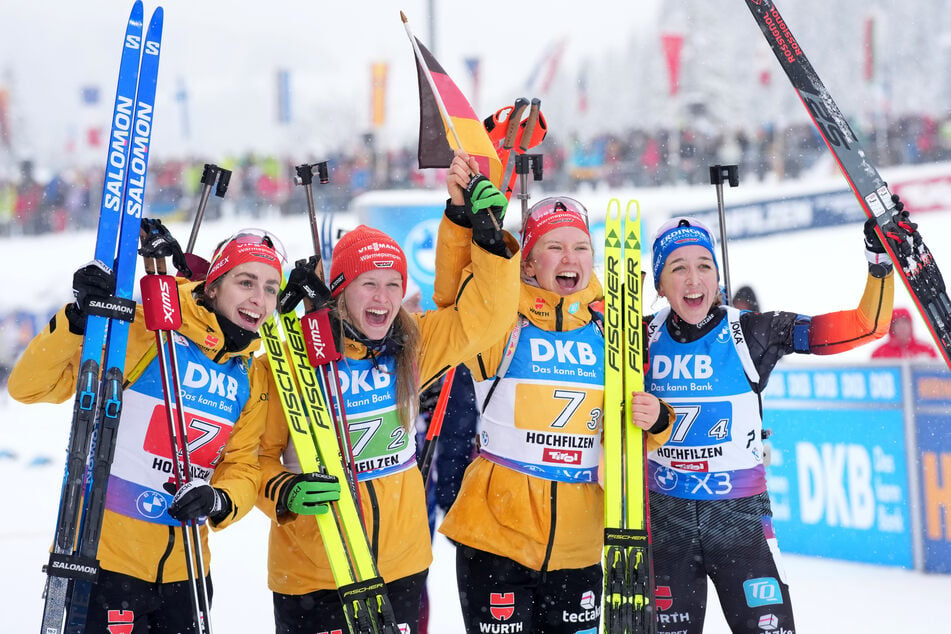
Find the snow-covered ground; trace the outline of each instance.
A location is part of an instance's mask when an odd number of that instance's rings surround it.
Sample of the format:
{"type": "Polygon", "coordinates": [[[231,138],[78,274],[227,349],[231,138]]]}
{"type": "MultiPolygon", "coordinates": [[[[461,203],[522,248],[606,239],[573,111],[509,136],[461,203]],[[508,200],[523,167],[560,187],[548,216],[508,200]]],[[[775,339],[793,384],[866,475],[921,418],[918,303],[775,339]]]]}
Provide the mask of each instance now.
{"type": "MultiPolygon", "coordinates": [[[[0,633],[36,632],[42,611],[43,566],[53,533],[71,405],[19,405],[4,392],[0,394],[0,530],[0,633]]],[[[943,631],[951,621],[951,577],[789,555],[786,562],[801,632],[882,632],[943,631]]],[[[808,314],[851,308],[859,301],[865,273],[861,228],[857,225],[729,244],[733,286],[752,284],[765,309],[786,309],[808,314]]],[[[239,524],[212,537],[215,598],[212,621],[217,632],[264,632],[272,630],[270,595],[266,588],[266,519],[256,511],[239,524]]],[[[52,307],[67,300],[72,271],[92,256],[92,233],[73,233],[39,238],[1,239],[0,312],[26,307],[52,307]]],[[[430,575],[433,611],[430,631],[438,634],[462,632],[455,584],[453,547],[440,537],[435,544],[435,562],[430,575]]],[[[305,216],[285,218],[229,219],[207,224],[198,242],[197,253],[207,253],[216,241],[243,226],[265,226],[285,239],[291,260],[312,250],[305,216]]],[[[940,262],[951,267],[951,211],[918,216],[923,234],[940,262]]],[[[707,632],[728,632],[715,604],[709,610],[707,632]]],[[[837,360],[861,361],[868,358],[869,349],[854,351],[837,360]]],[[[173,232],[184,242],[190,226],[173,223],[173,232]]],[[[911,307],[907,294],[899,287],[895,304],[911,307]]],[[[648,297],[646,311],[659,307],[648,297]]],[[[923,326],[919,323],[916,330],[923,337],[923,326]]]]}
{"type": "MultiPolygon", "coordinates": [[[[0,475],[3,519],[0,523],[0,584],[0,632],[14,634],[38,631],[42,610],[41,594],[45,577],[41,571],[51,539],[62,473],[62,463],[70,406],[22,405],[0,398],[0,475]]],[[[900,569],[797,556],[784,557],[797,611],[798,631],[812,633],[878,633],[942,631],[951,621],[951,576],[931,575],[900,569]]],[[[211,620],[216,632],[273,632],[271,596],[266,587],[267,518],[256,510],[237,525],[212,535],[212,565],[215,593],[211,620]]],[[[431,612],[430,633],[454,634],[463,632],[455,583],[453,546],[439,535],[435,544],[435,562],[430,572],[431,612]]],[[[706,632],[713,634],[729,632],[713,598],[708,613],[706,632]]]]}

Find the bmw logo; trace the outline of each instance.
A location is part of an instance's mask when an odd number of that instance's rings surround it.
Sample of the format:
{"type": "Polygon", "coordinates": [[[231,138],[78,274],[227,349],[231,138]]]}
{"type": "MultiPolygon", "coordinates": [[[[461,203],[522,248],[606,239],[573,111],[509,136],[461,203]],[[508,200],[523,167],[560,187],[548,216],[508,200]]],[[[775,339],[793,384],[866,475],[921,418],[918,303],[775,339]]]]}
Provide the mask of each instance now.
{"type": "Polygon", "coordinates": [[[167,507],[167,503],[165,497],[161,494],[157,492],[149,490],[144,492],[139,495],[136,501],[136,507],[143,516],[150,518],[158,518],[163,514],[167,507]]]}
{"type": "Polygon", "coordinates": [[[668,468],[661,467],[655,472],[654,477],[656,484],[663,490],[668,491],[672,490],[676,487],[678,479],[678,475],[676,471],[668,468]]]}

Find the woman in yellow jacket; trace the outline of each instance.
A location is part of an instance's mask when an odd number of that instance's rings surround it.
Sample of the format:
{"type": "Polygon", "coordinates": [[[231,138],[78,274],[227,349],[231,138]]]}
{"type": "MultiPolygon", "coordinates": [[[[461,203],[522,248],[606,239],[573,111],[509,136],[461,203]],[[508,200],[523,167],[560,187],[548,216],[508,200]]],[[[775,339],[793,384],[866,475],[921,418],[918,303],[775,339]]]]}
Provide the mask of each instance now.
{"type": "MultiPolygon", "coordinates": [[[[470,177],[479,167],[462,152],[454,160],[446,182],[460,215],[441,222],[437,250],[437,278],[448,272],[459,283],[450,307],[411,316],[402,306],[407,280],[407,261],[400,247],[386,234],[362,225],[345,234],[334,248],[329,279],[335,318],[343,332],[342,354],[338,370],[356,464],[359,494],[366,531],[401,632],[417,632],[421,597],[432,555],[423,482],[417,467],[414,428],[419,392],[435,382],[446,369],[476,355],[510,329],[515,317],[518,279],[517,242],[500,229],[506,198],[482,176],[470,177]],[[463,237],[453,242],[465,255],[446,253],[444,238],[448,231],[463,237]],[[465,271],[452,269],[453,262],[468,262],[465,271]]],[[[270,417],[261,444],[262,483],[259,507],[272,518],[269,547],[269,586],[273,593],[276,630],[279,634],[347,631],[345,618],[315,517],[293,513],[292,484],[302,482],[293,448],[289,447],[287,423],[279,416],[270,417]]]]}
{"type": "MultiPolygon", "coordinates": [[[[602,287],[593,272],[593,251],[584,206],[569,197],[546,198],[533,205],[522,234],[521,288],[518,323],[510,335],[466,365],[471,369],[481,413],[478,430],[479,454],[464,476],[462,487],[440,530],[457,544],[456,571],[466,632],[543,632],[547,634],[598,630],[602,589],[603,491],[598,482],[604,382],[603,333],[592,304],[602,299],[602,287]]],[[[652,395],[642,392],[631,395],[634,424],[649,432],[648,449],[659,447],[669,436],[673,412],[652,395]]]]}
{"type": "MultiPolygon", "coordinates": [[[[253,229],[223,242],[203,283],[177,278],[183,325],[174,333],[183,398],[189,423],[193,480],[174,497],[167,489],[171,471],[169,435],[153,332],[146,330],[142,306],[138,306],[129,334],[126,359],[127,380],[108,488],[98,554],[101,570],[90,598],[86,632],[110,632],[110,618],[119,617],[123,628],[134,622],[134,631],[194,632],[194,619],[179,521],[206,516],[213,527],[220,530],[241,518],[255,503],[260,475],[257,452],[268,408],[269,374],[265,366],[251,358],[259,344],[257,329],[276,307],[284,250],[274,237],[253,229]]],[[[31,342],[13,370],[8,383],[9,393],[20,402],[64,402],[75,394],[86,316],[84,308],[87,297],[112,295],[116,282],[111,272],[95,262],[76,271],[73,281],[77,302],[65,306],[31,342]]],[[[208,576],[209,556],[206,525],[201,526],[201,547],[208,576]]]]}

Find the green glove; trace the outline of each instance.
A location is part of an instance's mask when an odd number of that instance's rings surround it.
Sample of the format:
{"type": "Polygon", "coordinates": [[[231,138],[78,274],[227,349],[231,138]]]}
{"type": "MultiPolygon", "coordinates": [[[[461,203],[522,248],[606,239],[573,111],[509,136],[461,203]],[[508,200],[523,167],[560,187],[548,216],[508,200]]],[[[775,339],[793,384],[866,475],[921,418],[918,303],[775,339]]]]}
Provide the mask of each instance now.
{"type": "Polygon", "coordinates": [[[466,206],[471,212],[471,223],[473,231],[473,242],[487,251],[503,257],[508,257],[502,230],[502,222],[507,208],[508,202],[504,194],[481,174],[471,179],[465,191],[466,206]]]}
{"type": "Polygon", "coordinates": [[[505,196],[499,189],[495,187],[489,179],[481,175],[477,175],[471,179],[464,193],[467,206],[473,215],[477,216],[481,214],[492,213],[500,223],[504,217],[508,202],[505,196]]]}
{"type": "Polygon", "coordinates": [[[282,485],[277,504],[278,514],[285,510],[301,515],[318,515],[328,512],[328,503],[339,500],[340,494],[340,484],[335,476],[320,473],[296,474],[282,485]]]}

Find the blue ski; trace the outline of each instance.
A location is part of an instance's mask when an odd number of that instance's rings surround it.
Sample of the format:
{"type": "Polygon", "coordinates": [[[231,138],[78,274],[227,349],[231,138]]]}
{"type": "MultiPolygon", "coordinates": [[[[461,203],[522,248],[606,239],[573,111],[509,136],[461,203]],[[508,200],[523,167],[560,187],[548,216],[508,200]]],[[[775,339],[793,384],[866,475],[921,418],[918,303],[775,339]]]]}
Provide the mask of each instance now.
{"type": "Polygon", "coordinates": [[[98,574],[97,549],[109,467],[114,446],[114,429],[109,430],[110,421],[117,421],[121,405],[121,386],[128,326],[136,310],[131,291],[135,276],[136,250],[141,204],[134,208],[126,200],[126,189],[135,178],[130,172],[142,171],[141,185],[143,189],[148,140],[138,119],[140,112],[147,114],[149,131],[162,25],[162,11],[157,9],[143,44],[143,6],[141,0],[136,0],[131,11],[124,38],[107,157],[94,259],[117,272],[117,288],[115,296],[91,306],[85,332],[54,543],[50,557],[41,634],[58,634],[64,631],[64,620],[69,612],[71,621],[80,614],[73,608],[83,603],[80,621],[84,624],[89,591],[98,574]],[[133,148],[144,135],[145,153],[136,156],[133,148]],[[144,47],[146,51],[140,74],[140,58],[144,47]],[[100,378],[100,370],[108,368],[100,378]]]}
{"type": "MultiPolygon", "coordinates": [[[[114,268],[116,279],[115,302],[128,304],[134,312],[133,294],[140,226],[143,208],[164,18],[164,10],[159,6],[152,14],[146,33],[139,70],[134,110],[120,207],[121,212],[114,268]]],[[[122,388],[130,319],[109,318],[104,361],[90,457],[87,468],[86,489],[79,534],[78,553],[81,558],[95,560],[98,549],[107,490],[117,437],[122,403],[122,388]]],[[[69,603],[66,633],[71,634],[84,634],[92,580],[75,580],[69,603]]]]}

